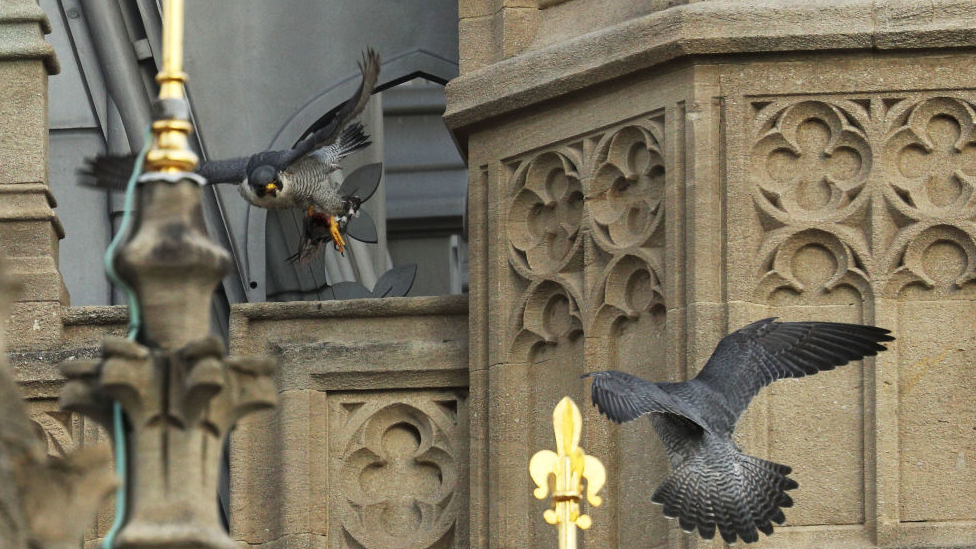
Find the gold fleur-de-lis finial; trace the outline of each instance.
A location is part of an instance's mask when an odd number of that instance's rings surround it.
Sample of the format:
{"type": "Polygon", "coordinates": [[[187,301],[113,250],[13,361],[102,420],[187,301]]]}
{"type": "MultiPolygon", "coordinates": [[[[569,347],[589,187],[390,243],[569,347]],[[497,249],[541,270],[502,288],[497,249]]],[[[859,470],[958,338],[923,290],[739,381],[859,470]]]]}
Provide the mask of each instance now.
{"type": "Polygon", "coordinates": [[[549,492],[549,477],[554,476],[555,480],[552,495],[553,508],[544,511],[544,519],[559,528],[559,549],[576,549],[576,528],[587,529],[592,525],[591,517],[580,512],[580,503],[583,493],[583,479],[586,479],[586,500],[594,507],[601,505],[603,499],[596,495],[606,482],[606,473],[603,465],[597,458],[585,454],[579,443],[582,426],[582,415],[576,404],[568,397],[564,397],[556,406],[553,413],[553,421],[557,452],[546,450],[539,451],[531,459],[529,465],[530,474],[537,487],[534,491],[535,498],[545,499],[549,492]]]}

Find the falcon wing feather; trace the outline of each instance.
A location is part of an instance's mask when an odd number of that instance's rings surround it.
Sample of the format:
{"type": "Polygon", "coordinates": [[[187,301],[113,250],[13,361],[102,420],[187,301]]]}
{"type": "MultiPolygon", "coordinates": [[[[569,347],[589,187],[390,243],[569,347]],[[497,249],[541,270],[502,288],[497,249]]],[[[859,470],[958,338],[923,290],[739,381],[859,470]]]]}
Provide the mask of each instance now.
{"type": "Polygon", "coordinates": [[[874,356],[887,348],[880,343],[894,340],[888,330],[872,326],[827,322],[777,322],[771,317],[748,325],[724,337],[695,380],[702,383],[716,393],[723,395],[736,420],[760,389],[778,379],[789,377],[801,377],[837,367],[868,356],[874,356]]]}
{"type": "MultiPolygon", "coordinates": [[[[98,155],[93,158],[87,158],[82,168],[77,171],[79,185],[115,192],[125,192],[128,181],[134,168],[136,157],[135,153],[125,155],[98,155]]],[[[208,180],[210,184],[225,183],[240,183],[246,176],[246,169],[248,158],[243,157],[228,160],[214,161],[203,161],[195,171],[208,180]]]]}
{"type": "Polygon", "coordinates": [[[115,192],[124,192],[134,167],[136,158],[136,154],[120,155],[106,155],[100,154],[93,158],[86,158],[82,167],[77,170],[78,184],[93,188],[115,192]]]}
{"type": "Polygon", "coordinates": [[[363,60],[359,64],[362,75],[362,79],[359,86],[353,96],[343,103],[330,122],[301,141],[283,155],[275,166],[282,171],[315,150],[334,143],[347,124],[362,112],[369,100],[377,83],[380,67],[380,61],[379,54],[370,47],[363,56],[363,60]]]}
{"type": "Polygon", "coordinates": [[[587,373],[583,377],[592,377],[591,392],[591,399],[598,410],[612,420],[621,423],[630,421],[649,413],[663,413],[679,415],[690,420],[706,430],[710,430],[707,423],[695,408],[674,395],[664,390],[657,384],[620,371],[606,371],[587,373]]]}
{"type": "Polygon", "coordinates": [[[232,159],[217,161],[206,161],[201,163],[195,171],[206,179],[212,184],[227,183],[240,183],[245,179],[247,174],[246,169],[249,158],[245,157],[241,157],[232,159]]]}

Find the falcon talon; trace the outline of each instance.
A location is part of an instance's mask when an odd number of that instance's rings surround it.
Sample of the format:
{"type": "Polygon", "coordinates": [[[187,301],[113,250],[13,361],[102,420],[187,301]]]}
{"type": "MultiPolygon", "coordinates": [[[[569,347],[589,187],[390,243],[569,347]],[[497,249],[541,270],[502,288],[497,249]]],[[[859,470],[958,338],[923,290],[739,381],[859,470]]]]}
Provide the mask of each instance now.
{"type": "Polygon", "coordinates": [[[329,230],[334,242],[334,247],[340,254],[344,255],[345,243],[341,234],[338,224],[333,216],[329,216],[326,221],[329,225],[329,230]]]}

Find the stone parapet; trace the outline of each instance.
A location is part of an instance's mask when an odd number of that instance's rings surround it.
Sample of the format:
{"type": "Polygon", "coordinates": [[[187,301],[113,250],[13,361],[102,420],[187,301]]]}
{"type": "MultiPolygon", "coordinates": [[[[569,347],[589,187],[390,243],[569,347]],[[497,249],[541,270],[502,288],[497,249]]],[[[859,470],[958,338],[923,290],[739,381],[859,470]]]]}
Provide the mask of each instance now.
{"type": "Polygon", "coordinates": [[[265,354],[277,357],[278,408],[242,420],[231,436],[231,533],[235,540],[267,548],[331,547],[336,548],[465,547],[467,542],[468,472],[468,333],[466,296],[453,296],[317,302],[235,304],[231,311],[231,353],[237,355],[265,354]]]}

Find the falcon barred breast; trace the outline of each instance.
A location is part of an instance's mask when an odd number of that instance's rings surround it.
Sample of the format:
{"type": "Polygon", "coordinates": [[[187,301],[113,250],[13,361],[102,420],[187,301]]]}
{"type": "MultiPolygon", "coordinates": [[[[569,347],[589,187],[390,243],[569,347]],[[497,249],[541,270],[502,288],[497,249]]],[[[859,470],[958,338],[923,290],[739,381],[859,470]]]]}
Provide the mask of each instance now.
{"type": "Polygon", "coordinates": [[[738,419],[761,388],[780,378],[808,376],[886,350],[879,342],[894,341],[888,330],[871,326],[824,322],[778,322],[771,318],[752,323],[723,338],[696,378],[680,383],[654,383],[620,371],[592,372],[582,377],[592,377],[591,400],[604,415],[620,424],[648,414],[664,445],[672,470],[654,493],[651,501],[662,505],[665,516],[677,519],[683,531],[696,531],[705,539],[713,538],[716,528],[726,543],[758,541],[758,531],[771,535],[774,523],[781,524],[786,520],[781,508],[794,504],[786,491],[799,487],[788,475],[792,468],[744,454],[731,439],[738,419]]]}

